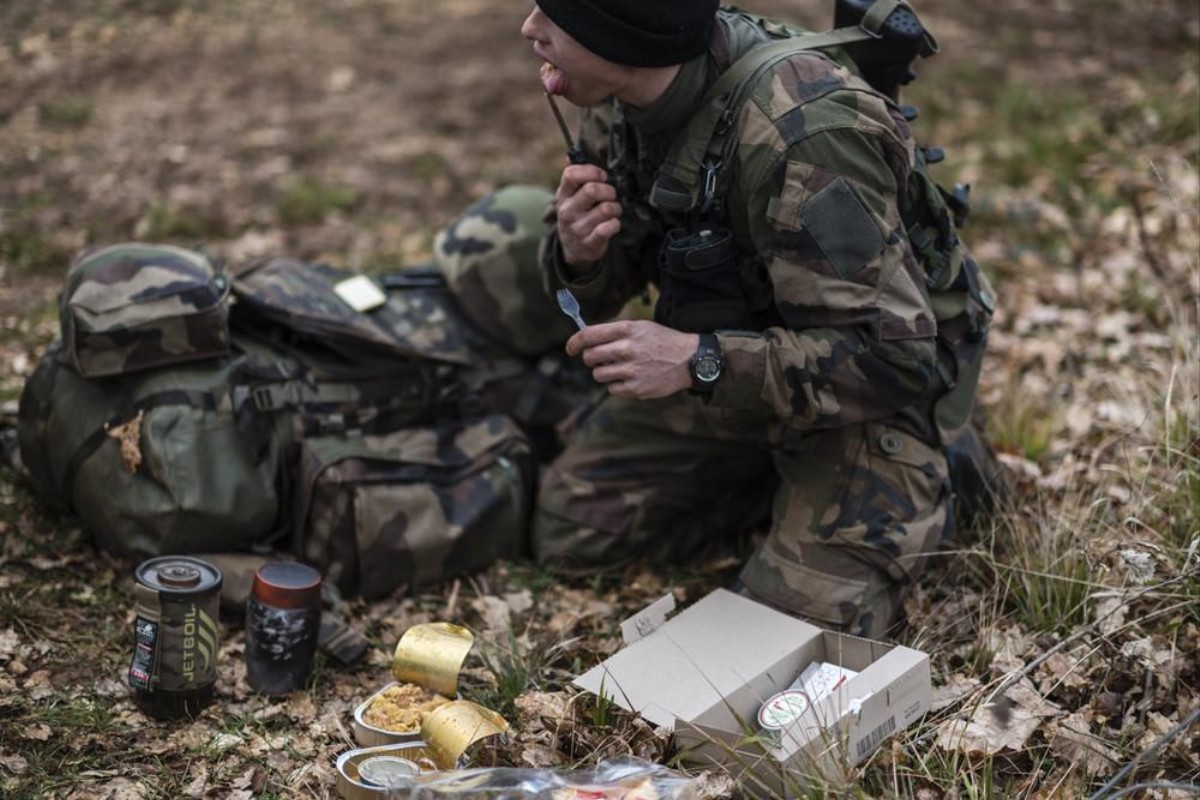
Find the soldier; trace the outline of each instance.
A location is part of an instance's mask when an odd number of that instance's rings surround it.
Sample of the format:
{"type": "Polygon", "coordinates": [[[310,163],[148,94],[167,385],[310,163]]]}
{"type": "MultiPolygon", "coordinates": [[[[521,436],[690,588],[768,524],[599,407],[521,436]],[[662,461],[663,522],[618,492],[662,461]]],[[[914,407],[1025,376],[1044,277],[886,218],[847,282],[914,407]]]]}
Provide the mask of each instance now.
{"type": "MultiPolygon", "coordinates": [[[[983,468],[990,455],[969,420],[991,302],[990,288],[955,236],[917,257],[903,208],[919,155],[900,107],[861,79],[854,66],[813,51],[789,55],[756,79],[732,126],[725,159],[698,201],[670,179],[682,156],[711,144],[694,123],[706,110],[705,94],[737,59],[779,34],[779,25],[704,0],[539,0],[520,29],[541,61],[544,90],[583,108],[580,144],[587,161],[564,168],[538,255],[549,286],[570,288],[592,324],[570,336],[565,350],[588,366],[608,395],[576,417],[565,451],[549,466],[541,483],[531,538],[537,559],[550,564],[610,566],[635,558],[679,559],[719,538],[769,522],[767,538],[745,565],[736,587],[746,595],[828,627],[879,638],[899,616],[905,594],[941,541],[956,528],[949,459],[983,468]],[[653,319],[608,320],[651,283],[660,290],[653,319]],[[941,336],[931,296],[935,288],[964,301],[941,336]],[[931,262],[951,264],[961,279],[954,292],[931,278],[931,262]],[[958,328],[965,349],[938,348],[958,328]]],[[[470,215],[439,242],[439,259],[452,278],[472,273],[459,227],[479,217],[470,215]]]]}

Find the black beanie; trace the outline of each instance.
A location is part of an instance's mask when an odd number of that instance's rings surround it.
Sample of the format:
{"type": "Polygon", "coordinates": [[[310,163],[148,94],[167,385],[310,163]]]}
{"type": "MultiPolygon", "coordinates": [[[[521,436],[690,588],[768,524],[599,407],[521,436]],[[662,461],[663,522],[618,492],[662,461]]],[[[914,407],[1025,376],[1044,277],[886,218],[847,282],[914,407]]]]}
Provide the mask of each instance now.
{"type": "Polygon", "coordinates": [[[618,64],[643,67],[657,67],[683,63],[705,52],[709,46],[719,0],[535,0],[541,11],[559,27],[594,54],[618,64]]]}

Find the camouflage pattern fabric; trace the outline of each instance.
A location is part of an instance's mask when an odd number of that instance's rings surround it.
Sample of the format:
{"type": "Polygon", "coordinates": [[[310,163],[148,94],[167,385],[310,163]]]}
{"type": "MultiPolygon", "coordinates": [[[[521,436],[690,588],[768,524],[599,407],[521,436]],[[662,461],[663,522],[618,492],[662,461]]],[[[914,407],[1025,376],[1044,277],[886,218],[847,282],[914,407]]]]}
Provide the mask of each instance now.
{"type": "Polygon", "coordinates": [[[449,420],[435,427],[406,429],[382,436],[307,438],[303,444],[297,492],[297,520],[306,532],[302,554],[345,594],[376,598],[456,575],[477,571],[498,558],[515,555],[522,548],[530,505],[525,488],[531,485],[531,462],[528,442],[514,423],[499,414],[468,422],[449,420]]]}
{"type": "Polygon", "coordinates": [[[469,320],[495,344],[505,350],[526,357],[538,356],[563,344],[574,329],[570,322],[562,315],[546,290],[536,262],[537,243],[544,229],[543,218],[553,196],[543,189],[518,186],[506,188],[479,201],[435,239],[435,261],[446,277],[452,291],[469,320]]]}
{"type": "Polygon", "coordinates": [[[65,355],[82,376],[93,377],[123,374],[153,367],[226,354],[229,349],[227,279],[201,254],[166,245],[126,243],[80,253],[69,267],[59,309],[66,348],[65,355]]]}
{"type": "Polygon", "coordinates": [[[549,468],[541,484],[532,535],[534,553],[543,562],[593,567],[614,567],[633,559],[674,560],[693,556],[770,518],[769,536],[747,562],[739,578],[742,593],[822,625],[873,638],[882,637],[901,609],[904,595],[946,534],[953,530],[951,495],[944,454],[898,427],[885,423],[864,423],[771,442],[754,414],[709,405],[690,395],[677,395],[660,400],[646,401],[609,397],[579,419],[568,449],[549,468]]]}
{"type": "Polygon", "coordinates": [[[275,353],[253,342],[238,339],[232,356],[98,380],[84,379],[60,357],[60,343],[53,344],[25,385],[20,402],[18,435],[30,480],[42,496],[77,515],[101,548],[135,560],[171,553],[247,548],[267,542],[278,532],[279,476],[288,457],[290,421],[285,415],[257,414],[238,390],[249,375],[280,359],[275,353]]]}
{"type": "Polygon", "coordinates": [[[310,263],[288,258],[276,258],[240,274],[233,288],[244,308],[236,309],[235,323],[248,328],[265,328],[260,319],[319,339],[331,348],[348,348],[355,359],[367,347],[406,359],[418,358],[469,366],[472,360],[465,344],[445,318],[421,316],[433,310],[431,306],[405,302],[404,295],[391,296],[381,307],[366,312],[355,310],[336,293],[335,288],[340,282],[357,275],[323,264],[310,263]],[[239,318],[253,314],[244,322],[239,318]]]}
{"type": "MultiPolygon", "coordinates": [[[[770,501],[772,522],[767,541],[746,565],[741,578],[745,593],[821,624],[879,637],[899,613],[905,593],[939,542],[954,531],[953,496],[934,407],[948,387],[938,352],[938,314],[930,297],[925,267],[913,251],[900,207],[918,152],[900,109],[860,80],[853,66],[810,51],[789,57],[768,69],[740,110],[735,140],[716,198],[740,253],[739,272],[754,331],[716,331],[725,360],[723,376],[706,404],[683,394],[657,402],[606,400],[586,422],[542,482],[534,530],[534,548],[542,560],[597,565],[632,556],[687,553],[708,538],[728,534],[755,517],[748,510],[770,501]]],[[[615,104],[584,110],[581,144],[594,162],[605,164],[622,194],[622,227],[603,262],[581,272],[564,263],[553,231],[543,242],[540,258],[551,285],[572,288],[589,319],[606,319],[658,277],[659,255],[667,230],[688,227],[688,220],[651,206],[648,195],[675,137],[722,68],[770,37],[771,26],[740,12],[721,11],[712,53],[686,64],[659,103],[641,110],[615,104]]],[[[956,402],[974,405],[974,384],[971,380],[956,402]]]]}

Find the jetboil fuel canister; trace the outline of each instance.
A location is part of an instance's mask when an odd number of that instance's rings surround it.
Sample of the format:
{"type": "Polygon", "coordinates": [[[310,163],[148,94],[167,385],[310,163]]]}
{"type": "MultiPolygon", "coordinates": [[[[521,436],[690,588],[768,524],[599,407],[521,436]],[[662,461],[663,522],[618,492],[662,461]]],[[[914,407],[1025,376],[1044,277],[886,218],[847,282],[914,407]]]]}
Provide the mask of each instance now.
{"type": "Polygon", "coordinates": [[[164,556],[145,561],[136,568],[135,605],[135,646],[127,677],[137,705],[150,716],[165,719],[195,716],[213,700],[218,648],[218,608],[222,574],[215,566],[199,559],[180,556],[164,556]]]}

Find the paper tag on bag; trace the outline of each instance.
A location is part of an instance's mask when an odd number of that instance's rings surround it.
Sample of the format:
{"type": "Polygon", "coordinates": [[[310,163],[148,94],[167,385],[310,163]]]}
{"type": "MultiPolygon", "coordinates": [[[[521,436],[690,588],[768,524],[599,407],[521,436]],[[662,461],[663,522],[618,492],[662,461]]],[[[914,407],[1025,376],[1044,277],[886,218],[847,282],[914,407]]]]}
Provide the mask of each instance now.
{"type": "Polygon", "coordinates": [[[344,280],[336,284],[333,288],[340,298],[356,311],[360,312],[366,312],[384,305],[387,301],[387,296],[379,288],[372,279],[364,275],[359,275],[344,280]]]}

